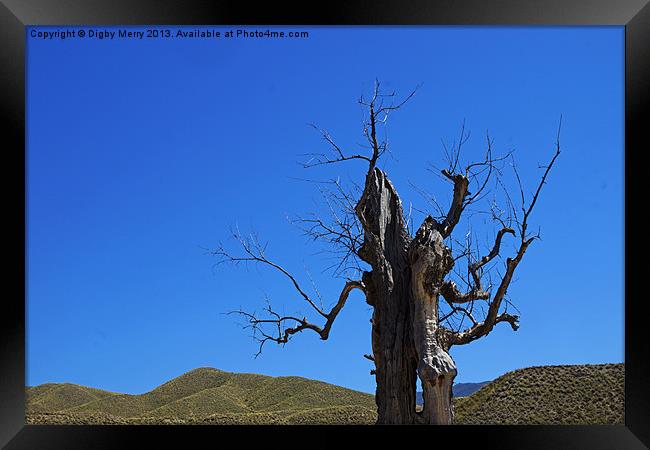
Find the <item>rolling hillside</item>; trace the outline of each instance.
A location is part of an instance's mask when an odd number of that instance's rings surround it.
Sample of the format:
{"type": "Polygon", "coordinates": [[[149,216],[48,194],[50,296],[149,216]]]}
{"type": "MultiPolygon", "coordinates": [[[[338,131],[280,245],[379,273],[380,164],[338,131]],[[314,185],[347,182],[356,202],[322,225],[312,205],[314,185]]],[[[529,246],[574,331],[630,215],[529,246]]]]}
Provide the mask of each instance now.
{"type": "Polygon", "coordinates": [[[456,417],[458,423],[469,424],[624,424],[624,364],[594,365],[541,366],[516,370],[501,376],[472,395],[457,402],[456,417]]]}
{"type": "Polygon", "coordinates": [[[50,383],[27,389],[27,423],[243,423],[321,423],[335,419],[337,423],[366,423],[374,418],[375,403],[372,395],[317,381],[298,377],[275,377],[253,374],[231,373],[209,368],[198,368],[178,377],[144,394],[138,395],[118,394],[66,383],[62,384],[50,383]]]}
{"type": "Polygon", "coordinates": [[[110,392],[76,385],[67,383],[49,383],[26,389],[26,406],[28,412],[52,412],[81,405],[115,395],[110,392]]]}
{"type": "MultiPolygon", "coordinates": [[[[231,373],[209,368],[199,368],[180,376],[142,395],[119,394],[66,383],[51,383],[27,388],[27,423],[78,424],[373,424],[377,418],[374,396],[330,384],[298,377],[272,377],[254,374],[231,373]]],[[[606,364],[601,365],[549,366],[533,367],[509,372],[486,385],[472,395],[455,399],[456,424],[624,424],[624,364],[606,364]]]]}

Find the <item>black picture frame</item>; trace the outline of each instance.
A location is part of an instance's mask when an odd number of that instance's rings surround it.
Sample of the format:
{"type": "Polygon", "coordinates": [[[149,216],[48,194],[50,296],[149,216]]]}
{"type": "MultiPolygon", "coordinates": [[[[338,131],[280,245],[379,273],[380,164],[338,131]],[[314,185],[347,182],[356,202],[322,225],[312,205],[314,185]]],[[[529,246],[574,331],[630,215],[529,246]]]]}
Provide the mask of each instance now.
{"type": "MultiPolygon", "coordinates": [[[[647,115],[650,67],[650,7],[647,0],[571,0],[501,0],[495,1],[465,0],[353,1],[295,5],[255,4],[239,1],[162,1],[4,0],[0,6],[0,70],[4,75],[1,87],[3,123],[6,127],[3,157],[9,163],[4,165],[4,222],[10,226],[4,240],[11,250],[5,285],[10,285],[0,317],[0,362],[0,444],[9,449],[87,448],[91,449],[141,447],[144,439],[148,448],[170,447],[189,448],[231,445],[227,439],[235,438],[240,445],[248,446],[251,439],[283,445],[335,444],[339,433],[359,433],[362,444],[390,433],[399,439],[444,440],[488,448],[601,449],[626,449],[647,448],[650,444],[650,379],[647,364],[649,354],[643,309],[648,300],[645,292],[648,248],[643,217],[648,190],[641,173],[643,149],[650,141],[650,128],[647,115]],[[476,426],[428,427],[318,427],[100,426],[25,425],[25,238],[26,234],[25,121],[25,65],[26,25],[113,25],[159,24],[332,25],[617,25],[625,27],[625,416],[625,426],[476,426]],[[305,444],[296,434],[313,434],[305,444]]],[[[602,249],[603,258],[607,258],[607,249],[602,249]]]]}

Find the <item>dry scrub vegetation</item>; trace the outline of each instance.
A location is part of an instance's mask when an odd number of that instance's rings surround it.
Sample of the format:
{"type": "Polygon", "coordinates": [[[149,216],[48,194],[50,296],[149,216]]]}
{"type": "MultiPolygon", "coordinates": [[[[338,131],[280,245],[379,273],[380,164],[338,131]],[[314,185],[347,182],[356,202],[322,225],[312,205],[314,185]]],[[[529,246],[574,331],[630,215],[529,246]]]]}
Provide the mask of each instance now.
{"type": "MultiPolygon", "coordinates": [[[[72,384],[48,384],[27,388],[27,424],[176,424],[235,425],[255,425],[374,424],[377,418],[374,396],[321,382],[298,377],[271,377],[254,374],[229,373],[209,368],[200,368],[189,372],[142,395],[118,394],[72,384]]],[[[454,399],[457,424],[624,424],[624,364],[607,364],[602,365],[549,366],[526,368],[507,373],[470,396],[454,399]]]]}

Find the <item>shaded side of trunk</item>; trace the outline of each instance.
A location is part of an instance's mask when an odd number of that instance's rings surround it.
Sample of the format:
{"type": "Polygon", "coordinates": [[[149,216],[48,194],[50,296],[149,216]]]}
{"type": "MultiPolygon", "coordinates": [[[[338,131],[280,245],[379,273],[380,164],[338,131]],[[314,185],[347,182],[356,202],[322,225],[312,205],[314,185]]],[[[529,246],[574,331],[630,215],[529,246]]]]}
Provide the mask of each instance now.
{"type": "Polygon", "coordinates": [[[409,298],[408,285],[400,281],[395,289],[389,294],[385,292],[375,298],[375,309],[373,315],[373,351],[375,359],[376,397],[379,424],[411,424],[416,423],[415,405],[416,401],[415,397],[417,384],[416,369],[417,368],[411,332],[410,320],[411,311],[402,299],[409,298]]]}
{"type": "Polygon", "coordinates": [[[416,376],[417,363],[412,333],[413,302],[411,301],[410,268],[408,261],[408,249],[410,240],[404,219],[400,200],[393,186],[381,170],[372,167],[367,176],[364,192],[356,208],[357,214],[364,228],[364,243],[359,252],[360,257],[372,266],[372,271],[364,274],[364,282],[367,287],[367,300],[374,308],[372,334],[372,343],[376,369],[376,401],[378,409],[378,424],[412,424],[417,422],[417,416],[415,412],[416,376]]]}
{"type": "Polygon", "coordinates": [[[448,352],[448,346],[442,340],[439,331],[438,303],[439,299],[439,290],[445,276],[452,268],[454,263],[449,249],[445,246],[437,225],[434,219],[428,217],[421,226],[410,246],[409,253],[409,261],[411,268],[411,292],[413,304],[413,336],[417,359],[417,372],[422,384],[424,401],[423,409],[419,416],[418,422],[428,424],[452,424],[454,416],[452,401],[452,384],[457,373],[455,364],[448,352]]]}

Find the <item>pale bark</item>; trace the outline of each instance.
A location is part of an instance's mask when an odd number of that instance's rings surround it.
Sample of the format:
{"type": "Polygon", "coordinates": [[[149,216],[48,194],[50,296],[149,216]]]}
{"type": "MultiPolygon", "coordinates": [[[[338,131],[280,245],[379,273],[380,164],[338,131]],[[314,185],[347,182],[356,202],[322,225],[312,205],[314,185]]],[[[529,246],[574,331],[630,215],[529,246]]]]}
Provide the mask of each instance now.
{"type": "Polygon", "coordinates": [[[415,347],[418,359],[417,371],[422,384],[424,403],[420,418],[422,423],[433,424],[451,424],[453,420],[453,407],[451,401],[451,388],[457,372],[456,365],[439,337],[438,295],[445,276],[454,265],[450,250],[444,245],[442,236],[438,230],[438,224],[428,216],[418,231],[410,247],[409,256],[411,267],[411,288],[414,305],[413,330],[415,347]]]}
{"type": "Polygon", "coordinates": [[[374,307],[372,323],[372,341],[377,385],[376,398],[378,409],[378,424],[450,424],[453,420],[451,390],[457,367],[448,353],[448,345],[440,339],[438,331],[438,296],[445,276],[453,266],[451,251],[445,246],[439,229],[440,224],[428,217],[412,241],[407,231],[399,198],[387,176],[380,169],[374,168],[368,172],[364,191],[357,207],[357,213],[364,228],[365,238],[359,256],[372,266],[372,271],[364,274],[367,302],[374,307]],[[421,379],[425,401],[423,411],[418,415],[415,411],[415,398],[417,376],[421,379]]]}

